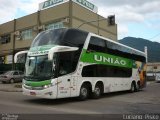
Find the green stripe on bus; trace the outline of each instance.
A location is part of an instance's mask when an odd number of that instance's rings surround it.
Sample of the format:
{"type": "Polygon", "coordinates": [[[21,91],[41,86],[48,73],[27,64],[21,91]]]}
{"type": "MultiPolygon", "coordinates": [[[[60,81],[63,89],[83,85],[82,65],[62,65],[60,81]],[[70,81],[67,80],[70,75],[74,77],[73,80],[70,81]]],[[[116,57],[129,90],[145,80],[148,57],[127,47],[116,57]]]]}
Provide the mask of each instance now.
{"type": "Polygon", "coordinates": [[[80,61],[88,63],[94,63],[98,64],[109,65],[121,67],[132,68],[134,63],[134,60],[129,59],[121,57],[108,54],[104,53],[96,52],[86,52],[88,51],[84,49],[82,53],[82,55],[80,59],[80,61]]]}
{"type": "Polygon", "coordinates": [[[51,84],[51,80],[45,80],[43,81],[36,82],[30,81],[25,81],[25,83],[27,86],[38,87],[42,87],[42,86],[51,84]]]}

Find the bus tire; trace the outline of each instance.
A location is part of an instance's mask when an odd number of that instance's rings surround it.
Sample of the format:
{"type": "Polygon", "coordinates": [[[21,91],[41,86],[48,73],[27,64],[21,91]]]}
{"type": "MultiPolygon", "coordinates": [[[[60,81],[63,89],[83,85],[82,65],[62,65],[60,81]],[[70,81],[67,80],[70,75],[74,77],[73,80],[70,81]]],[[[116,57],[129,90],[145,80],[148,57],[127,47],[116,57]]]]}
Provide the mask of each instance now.
{"type": "Polygon", "coordinates": [[[102,86],[101,88],[100,84],[96,84],[94,91],[92,94],[92,98],[97,99],[101,97],[102,91],[102,86]]]}
{"type": "Polygon", "coordinates": [[[132,93],[136,91],[136,85],[133,81],[131,85],[130,92],[132,93]]]}
{"type": "Polygon", "coordinates": [[[87,99],[89,95],[89,89],[87,85],[85,84],[83,84],[80,89],[80,92],[79,99],[82,100],[82,101],[87,99]]]}
{"type": "Polygon", "coordinates": [[[137,92],[140,91],[141,87],[140,89],[140,82],[137,82],[137,88],[136,86],[137,89],[136,90],[137,92]]]}

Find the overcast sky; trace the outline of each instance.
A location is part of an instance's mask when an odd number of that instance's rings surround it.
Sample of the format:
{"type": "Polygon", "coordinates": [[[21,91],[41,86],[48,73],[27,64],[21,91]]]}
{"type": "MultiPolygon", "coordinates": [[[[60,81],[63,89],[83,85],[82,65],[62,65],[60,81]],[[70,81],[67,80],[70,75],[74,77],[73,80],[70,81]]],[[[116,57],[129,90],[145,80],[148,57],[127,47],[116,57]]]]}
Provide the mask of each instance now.
{"type": "MultiPolygon", "coordinates": [[[[116,16],[116,22],[118,25],[118,39],[120,39],[129,36],[141,38],[149,39],[153,41],[157,41],[160,42],[160,0],[88,0],[97,6],[98,8],[98,13],[103,16],[106,17],[113,14],[116,16]]],[[[46,0],[1,0],[0,7],[0,24],[15,19],[13,18],[18,18],[37,11],[38,9],[38,3],[45,1],[46,0]]]]}

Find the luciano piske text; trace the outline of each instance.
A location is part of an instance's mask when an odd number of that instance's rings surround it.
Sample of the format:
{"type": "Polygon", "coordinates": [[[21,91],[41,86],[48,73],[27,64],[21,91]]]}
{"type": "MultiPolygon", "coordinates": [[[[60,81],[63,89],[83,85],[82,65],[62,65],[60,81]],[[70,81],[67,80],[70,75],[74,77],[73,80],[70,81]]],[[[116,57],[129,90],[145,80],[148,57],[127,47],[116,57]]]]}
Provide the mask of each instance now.
{"type": "Polygon", "coordinates": [[[123,116],[123,120],[160,120],[160,114],[124,114],[123,116]]]}

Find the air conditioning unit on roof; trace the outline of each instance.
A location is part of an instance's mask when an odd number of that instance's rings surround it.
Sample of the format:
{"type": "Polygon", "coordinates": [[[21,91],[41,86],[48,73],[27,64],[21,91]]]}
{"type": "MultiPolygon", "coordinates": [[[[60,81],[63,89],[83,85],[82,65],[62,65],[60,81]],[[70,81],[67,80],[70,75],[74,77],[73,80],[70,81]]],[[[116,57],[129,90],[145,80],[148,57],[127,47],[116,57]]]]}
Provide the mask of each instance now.
{"type": "Polygon", "coordinates": [[[42,25],[38,27],[38,30],[45,30],[45,25],[42,25]]]}
{"type": "Polygon", "coordinates": [[[61,21],[64,23],[69,23],[70,19],[68,18],[66,18],[61,21]]]}
{"type": "Polygon", "coordinates": [[[17,36],[16,39],[17,40],[22,40],[22,37],[21,36],[17,36]]]}
{"type": "Polygon", "coordinates": [[[20,31],[17,31],[13,33],[17,36],[20,36],[20,31]]]}
{"type": "Polygon", "coordinates": [[[34,26],[33,29],[35,31],[39,30],[38,29],[38,26],[34,26]]]}

